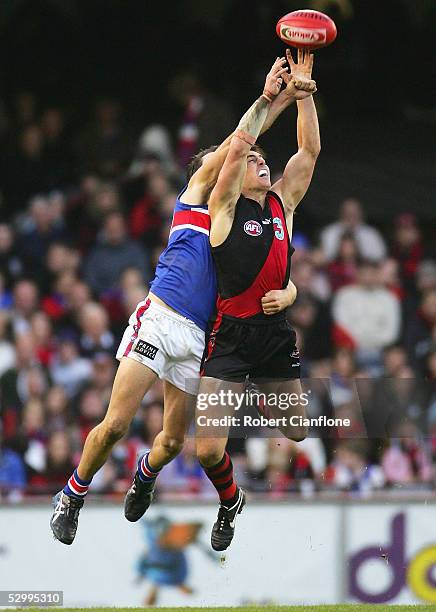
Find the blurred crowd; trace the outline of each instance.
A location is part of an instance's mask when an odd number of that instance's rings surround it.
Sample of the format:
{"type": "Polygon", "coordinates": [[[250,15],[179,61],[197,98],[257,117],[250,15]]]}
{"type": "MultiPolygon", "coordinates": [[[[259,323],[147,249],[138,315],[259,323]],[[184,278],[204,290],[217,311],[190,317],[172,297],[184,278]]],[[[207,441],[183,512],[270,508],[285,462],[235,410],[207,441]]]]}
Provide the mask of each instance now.
{"type": "MultiPolygon", "coordinates": [[[[218,100],[210,100],[195,82],[179,83],[184,113],[176,135],[160,125],[150,125],[133,133],[119,103],[109,98],[98,102],[92,122],[72,131],[62,107],[39,108],[33,94],[19,94],[10,110],[0,110],[0,387],[0,493],[11,500],[58,491],[76,466],[87,433],[105,416],[116,366],[114,355],[129,316],[146,292],[160,253],[165,246],[177,192],[183,185],[185,164],[198,149],[223,137],[234,128],[233,114],[218,100]]],[[[297,333],[302,362],[302,376],[321,382],[309,409],[314,414],[347,415],[356,410],[356,387],[359,383],[360,428],[351,436],[336,430],[325,440],[314,436],[297,445],[260,430],[258,438],[233,438],[229,443],[239,479],[247,489],[278,497],[294,490],[309,495],[318,490],[338,490],[364,493],[379,489],[430,489],[435,481],[436,447],[432,435],[436,428],[436,261],[430,235],[417,219],[418,202],[398,214],[386,231],[373,226],[365,219],[365,204],[349,196],[331,212],[332,223],[301,233],[297,217],[304,214],[304,200],[294,223],[292,277],[299,294],[288,316],[297,333]]],[[[134,469],[137,452],[149,445],[162,426],[162,386],[158,382],[145,398],[127,436],[116,447],[110,459],[94,479],[91,493],[124,494],[134,469]]],[[[161,494],[214,495],[195,458],[194,442],[190,437],[179,457],[163,470],[157,485],[161,494]]]]}

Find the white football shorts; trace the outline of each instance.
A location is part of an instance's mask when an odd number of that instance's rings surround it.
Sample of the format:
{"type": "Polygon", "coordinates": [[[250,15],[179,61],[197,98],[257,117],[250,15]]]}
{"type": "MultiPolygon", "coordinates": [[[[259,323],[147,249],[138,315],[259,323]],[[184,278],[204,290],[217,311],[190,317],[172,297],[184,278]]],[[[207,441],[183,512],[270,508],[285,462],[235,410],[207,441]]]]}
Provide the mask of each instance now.
{"type": "Polygon", "coordinates": [[[145,365],[155,372],[159,378],[168,381],[178,388],[188,393],[195,395],[198,391],[201,361],[205,344],[205,333],[192,321],[177,313],[159,305],[147,298],[140,302],[129,320],[129,324],[125,331],[117,352],[116,357],[119,361],[123,357],[128,357],[145,365]]]}

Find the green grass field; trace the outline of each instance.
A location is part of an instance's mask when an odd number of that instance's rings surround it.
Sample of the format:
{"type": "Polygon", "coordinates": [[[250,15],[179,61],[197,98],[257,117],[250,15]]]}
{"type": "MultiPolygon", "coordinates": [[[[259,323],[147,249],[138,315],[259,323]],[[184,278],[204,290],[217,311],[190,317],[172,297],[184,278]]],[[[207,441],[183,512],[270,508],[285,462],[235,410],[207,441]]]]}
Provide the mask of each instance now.
{"type": "MultiPolygon", "coordinates": [[[[427,604],[421,605],[368,605],[350,604],[348,605],[330,605],[308,606],[255,606],[233,607],[189,607],[167,608],[163,607],[135,608],[134,607],[128,608],[113,607],[103,608],[98,607],[86,608],[31,608],[33,612],[47,612],[47,610],[63,612],[112,612],[125,610],[129,612],[144,612],[144,610],[171,612],[180,612],[184,610],[188,612],[204,612],[209,609],[215,612],[222,612],[230,610],[233,612],[291,612],[295,611],[300,612],[336,612],[387,611],[398,612],[419,610],[420,612],[429,611],[435,612],[436,605],[427,604]]],[[[16,608],[16,610],[29,610],[29,608],[16,608]]]]}

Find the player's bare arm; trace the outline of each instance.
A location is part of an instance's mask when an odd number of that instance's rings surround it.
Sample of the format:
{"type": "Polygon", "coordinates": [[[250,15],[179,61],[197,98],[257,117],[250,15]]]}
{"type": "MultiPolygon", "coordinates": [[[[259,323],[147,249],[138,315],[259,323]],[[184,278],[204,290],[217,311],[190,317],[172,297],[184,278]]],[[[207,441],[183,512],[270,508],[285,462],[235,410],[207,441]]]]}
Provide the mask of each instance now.
{"type": "MultiPolygon", "coordinates": [[[[234,131],[220,144],[216,150],[206,155],[201,166],[190,179],[187,189],[182,197],[182,201],[190,202],[203,202],[215,184],[220,171],[229,150],[230,144],[234,134],[234,131]]],[[[260,132],[262,134],[269,130],[281,113],[299,98],[298,89],[289,87],[279,93],[269,106],[267,115],[260,132]]],[[[246,111],[250,114],[257,101],[246,111]]],[[[284,71],[283,76],[289,77],[284,81],[287,83],[290,77],[284,71]]],[[[284,58],[282,58],[283,68],[285,63],[284,58]]]]}
{"type": "Polygon", "coordinates": [[[267,292],[261,300],[263,313],[267,315],[271,315],[276,314],[289,307],[294,303],[297,295],[297,289],[293,282],[290,279],[286,289],[272,290],[267,292]]]}
{"type": "Polygon", "coordinates": [[[302,50],[298,50],[298,59],[296,64],[293,59],[291,51],[287,49],[287,58],[291,68],[291,78],[287,86],[291,88],[297,99],[298,114],[297,125],[298,152],[287,162],[282,178],[273,185],[272,190],[278,194],[281,198],[291,225],[292,223],[292,215],[295,209],[306,193],[311,181],[316,161],[320,151],[320,138],[319,127],[316,109],[312,95],[316,90],[316,83],[312,80],[313,54],[302,50]],[[310,90],[310,95],[303,98],[302,91],[304,87],[306,95],[310,90]],[[298,91],[294,90],[298,85],[298,91]]]}
{"type": "Polygon", "coordinates": [[[287,70],[285,58],[277,58],[266,78],[264,90],[262,95],[243,116],[236,131],[232,137],[229,150],[209,200],[209,208],[212,224],[210,237],[212,246],[219,244],[225,239],[231,227],[235,205],[240,195],[250,157],[249,153],[259,134],[266,119],[272,103],[279,93],[283,80],[283,75],[287,70]]]}

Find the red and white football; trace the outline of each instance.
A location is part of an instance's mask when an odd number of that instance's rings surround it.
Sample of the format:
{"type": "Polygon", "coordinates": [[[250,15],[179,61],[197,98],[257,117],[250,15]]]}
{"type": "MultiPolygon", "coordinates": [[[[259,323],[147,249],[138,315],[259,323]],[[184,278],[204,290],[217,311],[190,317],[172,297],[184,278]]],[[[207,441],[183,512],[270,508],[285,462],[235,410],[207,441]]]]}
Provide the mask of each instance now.
{"type": "Polygon", "coordinates": [[[335,39],[337,35],[337,30],[334,22],[331,18],[324,14],[314,10],[304,9],[292,12],[282,17],[278,22],[276,28],[277,34],[282,41],[290,46],[305,49],[317,49],[331,44],[335,39]]]}

